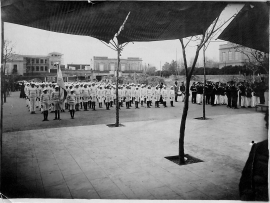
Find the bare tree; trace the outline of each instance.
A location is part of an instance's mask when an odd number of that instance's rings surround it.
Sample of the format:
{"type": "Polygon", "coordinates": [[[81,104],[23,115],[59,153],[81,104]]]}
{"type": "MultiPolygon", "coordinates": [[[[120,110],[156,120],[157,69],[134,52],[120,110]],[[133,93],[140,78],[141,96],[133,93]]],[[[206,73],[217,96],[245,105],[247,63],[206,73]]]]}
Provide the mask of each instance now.
{"type": "Polygon", "coordinates": [[[184,62],[184,66],[186,74],[185,76],[186,80],[185,97],[184,102],[184,106],[180,125],[179,146],[179,164],[185,164],[184,153],[184,142],[185,132],[186,120],[188,112],[189,104],[189,95],[190,81],[197,62],[199,56],[200,50],[203,48],[205,52],[212,38],[216,36],[218,30],[232,18],[236,15],[234,15],[227,20],[219,25],[217,24],[220,16],[217,17],[213,22],[204,32],[201,36],[194,36],[189,38],[183,39],[184,38],[179,39],[181,44],[182,49],[182,53],[184,62]],[[194,59],[191,65],[191,68],[188,70],[186,51],[186,49],[188,45],[191,41],[194,41],[198,43],[195,53],[194,59]],[[183,41],[185,40],[186,42],[183,41]]]}
{"type": "Polygon", "coordinates": [[[234,50],[242,54],[246,57],[246,59],[244,63],[247,68],[252,71],[253,75],[253,81],[255,80],[254,76],[257,71],[262,67],[267,74],[269,73],[269,54],[267,53],[262,52],[258,50],[256,50],[239,45],[237,45],[235,44],[234,50]]]}
{"type": "Polygon", "coordinates": [[[116,78],[116,120],[115,127],[119,127],[119,103],[118,92],[119,78],[120,60],[121,52],[122,52],[124,47],[128,44],[128,42],[123,44],[119,44],[117,38],[122,30],[124,29],[124,26],[130,14],[130,12],[129,12],[124,21],[122,25],[119,29],[119,31],[115,34],[114,39],[112,39],[110,43],[108,45],[102,41],[100,41],[111,49],[115,51],[117,51],[117,61],[116,78]]]}
{"type": "Polygon", "coordinates": [[[3,66],[1,74],[1,83],[2,90],[1,92],[2,96],[1,98],[3,103],[3,99],[4,101],[6,104],[7,83],[6,85],[6,74],[8,74],[6,65],[7,67],[7,62],[14,60],[15,56],[14,46],[11,41],[7,40],[4,40],[3,43],[2,48],[3,66]]]}

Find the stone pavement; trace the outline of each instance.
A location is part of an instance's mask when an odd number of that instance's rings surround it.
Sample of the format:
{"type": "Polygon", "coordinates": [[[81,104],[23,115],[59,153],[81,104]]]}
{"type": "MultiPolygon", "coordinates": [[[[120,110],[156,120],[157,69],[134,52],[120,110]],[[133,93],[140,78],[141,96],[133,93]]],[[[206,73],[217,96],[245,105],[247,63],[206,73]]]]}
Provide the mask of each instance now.
{"type": "Polygon", "coordinates": [[[255,112],[246,114],[219,116],[212,116],[210,120],[204,120],[188,119],[186,127],[185,148],[185,153],[203,160],[204,162],[180,166],[163,157],[178,155],[178,144],[180,120],[178,119],[129,122],[123,123],[126,127],[110,128],[105,125],[95,125],[11,132],[3,134],[3,152],[2,156],[3,194],[10,198],[65,198],[88,199],[153,199],[194,200],[239,200],[238,187],[241,172],[247,159],[251,147],[249,143],[253,140],[262,141],[261,135],[266,135],[264,114],[255,112]]]}

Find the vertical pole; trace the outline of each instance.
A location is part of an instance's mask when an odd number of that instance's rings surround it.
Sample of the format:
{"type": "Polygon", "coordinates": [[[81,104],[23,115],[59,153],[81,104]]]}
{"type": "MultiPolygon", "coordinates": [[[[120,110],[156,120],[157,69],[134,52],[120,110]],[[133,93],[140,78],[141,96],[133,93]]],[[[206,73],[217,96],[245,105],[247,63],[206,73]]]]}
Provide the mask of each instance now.
{"type": "Polygon", "coordinates": [[[161,76],[161,60],[160,62],[160,78],[161,76]]]}
{"type": "Polygon", "coordinates": [[[205,120],[205,88],[206,82],[205,67],[205,46],[204,44],[203,51],[203,56],[204,70],[204,80],[203,95],[203,120],[205,120]]]}
{"type": "Polygon", "coordinates": [[[115,127],[119,127],[119,103],[118,90],[119,74],[120,58],[120,51],[118,41],[117,42],[117,63],[116,78],[116,120],[115,127]]]}
{"type": "MultiPolygon", "coordinates": [[[[1,24],[1,37],[2,45],[1,49],[2,47],[1,54],[2,52],[1,57],[1,83],[0,83],[2,87],[3,81],[3,77],[4,75],[3,70],[4,66],[3,68],[4,63],[3,65],[4,57],[4,23],[2,19],[1,24]]],[[[0,165],[2,165],[2,152],[3,154],[2,147],[2,137],[3,121],[3,98],[2,89],[1,92],[1,114],[0,127],[1,125],[0,130],[0,155],[1,153],[0,160],[0,165]]],[[[0,191],[2,191],[2,182],[1,184],[2,177],[2,173],[0,169],[0,191]]]]}

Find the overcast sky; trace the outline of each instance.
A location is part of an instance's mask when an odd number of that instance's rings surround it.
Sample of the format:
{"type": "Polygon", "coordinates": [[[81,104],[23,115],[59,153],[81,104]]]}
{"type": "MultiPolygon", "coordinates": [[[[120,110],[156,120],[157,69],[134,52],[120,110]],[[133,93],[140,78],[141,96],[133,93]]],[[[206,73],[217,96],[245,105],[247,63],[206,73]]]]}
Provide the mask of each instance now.
{"type": "MultiPolygon", "coordinates": [[[[109,48],[97,39],[87,36],[81,36],[57,33],[42,30],[8,23],[4,23],[4,38],[13,42],[16,53],[28,55],[46,55],[51,52],[59,52],[63,54],[63,63],[66,64],[70,63],[89,64],[93,56],[107,56],[110,58],[117,58],[117,53],[109,48]]],[[[159,70],[165,62],[170,62],[177,59],[182,61],[182,55],[180,41],[178,40],[165,40],[167,41],[147,42],[136,42],[128,44],[122,53],[122,58],[133,57],[140,57],[143,61],[143,65],[148,63],[155,66],[159,70]]],[[[224,41],[222,42],[214,42],[210,44],[205,56],[219,62],[219,45],[228,43],[224,41]]],[[[242,8],[243,4],[235,5],[228,5],[220,16],[221,22],[225,21],[242,8]]],[[[190,44],[190,45],[187,51],[188,63],[193,57],[196,44],[190,44]]],[[[200,53],[199,64],[202,65],[202,53],[200,53]]]]}

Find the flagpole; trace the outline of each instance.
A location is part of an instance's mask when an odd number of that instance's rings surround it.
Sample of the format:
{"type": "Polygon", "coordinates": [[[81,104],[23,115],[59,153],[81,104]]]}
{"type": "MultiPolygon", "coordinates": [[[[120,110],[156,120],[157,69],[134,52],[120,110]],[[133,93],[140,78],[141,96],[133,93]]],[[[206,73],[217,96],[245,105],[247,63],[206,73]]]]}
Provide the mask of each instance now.
{"type": "MultiPolygon", "coordinates": [[[[58,87],[59,85],[59,100],[58,104],[60,108],[61,109],[60,102],[60,92],[61,88],[59,84],[58,87]]],[[[57,76],[58,79],[59,69],[60,67],[58,63],[57,76]]],[[[60,118],[60,114],[61,110],[60,110],[59,111],[59,116],[60,118]]]]}

